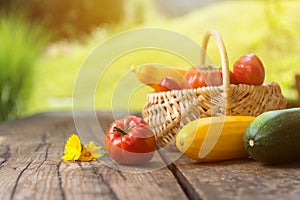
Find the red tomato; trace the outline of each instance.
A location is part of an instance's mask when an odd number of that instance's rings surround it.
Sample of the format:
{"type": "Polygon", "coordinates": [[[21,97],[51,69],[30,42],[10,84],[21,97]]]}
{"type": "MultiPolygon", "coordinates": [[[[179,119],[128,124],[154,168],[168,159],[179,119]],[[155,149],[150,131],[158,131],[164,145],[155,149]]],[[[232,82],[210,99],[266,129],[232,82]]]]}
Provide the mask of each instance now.
{"type": "Polygon", "coordinates": [[[160,82],[158,86],[157,91],[158,92],[173,90],[178,90],[182,89],[179,85],[173,78],[169,77],[164,77],[166,78],[163,78],[160,82]]]}
{"type": "MultiPolygon", "coordinates": [[[[214,69],[199,69],[195,67],[194,67],[188,71],[185,75],[185,79],[190,87],[191,88],[195,88],[207,86],[218,86],[222,84],[222,78],[219,71],[214,69]]],[[[187,88],[186,86],[183,88],[187,88]]]]}
{"type": "MultiPolygon", "coordinates": [[[[191,68],[185,75],[184,78],[186,81],[189,87],[194,88],[196,88],[206,86],[206,84],[204,78],[201,74],[199,70],[195,67],[191,68]]],[[[184,86],[184,88],[188,88],[185,86],[184,86]]],[[[182,84],[185,85],[184,83],[182,84]]]]}
{"type": "Polygon", "coordinates": [[[242,84],[261,85],[264,81],[265,74],[264,67],[261,61],[255,54],[251,53],[243,56],[237,61],[236,61],[234,65],[234,69],[233,73],[237,81],[242,84]]]}
{"type": "Polygon", "coordinates": [[[205,81],[206,85],[209,86],[217,86],[222,85],[222,78],[219,71],[217,70],[200,70],[200,72],[205,81]]]}
{"type": "MultiPolygon", "coordinates": [[[[236,79],[234,75],[231,71],[229,71],[230,79],[230,84],[238,84],[239,83],[236,79]]],[[[219,69],[220,74],[222,79],[223,79],[222,69],[219,69]]]]}
{"type": "Polygon", "coordinates": [[[148,126],[146,122],[142,119],[138,117],[134,116],[127,116],[119,120],[116,120],[111,123],[106,133],[105,143],[105,147],[107,152],[111,159],[112,159],[118,163],[131,165],[136,164],[142,164],[147,162],[151,160],[153,156],[156,149],[156,143],[155,136],[152,130],[148,126]]]}

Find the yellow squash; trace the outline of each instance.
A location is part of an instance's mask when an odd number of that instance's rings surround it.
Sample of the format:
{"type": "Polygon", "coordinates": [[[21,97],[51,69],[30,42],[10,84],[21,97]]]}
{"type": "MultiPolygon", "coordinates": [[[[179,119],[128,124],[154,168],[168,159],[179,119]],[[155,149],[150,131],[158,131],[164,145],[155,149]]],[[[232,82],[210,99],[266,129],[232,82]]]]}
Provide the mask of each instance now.
{"type": "Polygon", "coordinates": [[[255,117],[251,116],[220,116],[218,117],[214,117],[200,118],[189,123],[182,128],[176,137],[176,145],[179,150],[185,155],[190,158],[202,162],[211,162],[227,160],[240,158],[244,158],[248,156],[243,144],[243,138],[246,128],[255,117]]]}
{"type": "Polygon", "coordinates": [[[143,64],[145,65],[136,66],[132,66],[131,68],[140,82],[149,86],[156,90],[161,80],[167,76],[172,78],[179,84],[180,84],[184,76],[184,75],[187,71],[187,69],[185,69],[177,67],[171,67],[162,65],[154,64],[143,64]]]}

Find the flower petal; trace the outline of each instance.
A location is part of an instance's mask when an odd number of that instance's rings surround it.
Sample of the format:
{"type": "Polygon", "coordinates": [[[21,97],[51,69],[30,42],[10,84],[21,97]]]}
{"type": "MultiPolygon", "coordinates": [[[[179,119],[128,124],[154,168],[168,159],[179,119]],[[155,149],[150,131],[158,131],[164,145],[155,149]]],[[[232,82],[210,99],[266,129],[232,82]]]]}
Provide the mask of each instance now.
{"type": "Polygon", "coordinates": [[[93,141],[89,141],[91,142],[84,147],[94,156],[92,157],[99,158],[103,155],[100,153],[100,150],[103,148],[100,146],[96,146],[94,142],[93,141]]]}
{"type": "Polygon", "coordinates": [[[72,134],[67,141],[65,147],[64,156],[61,158],[66,161],[68,160],[70,161],[74,161],[76,160],[80,157],[82,149],[82,146],[79,138],[78,135],[72,134]]]}

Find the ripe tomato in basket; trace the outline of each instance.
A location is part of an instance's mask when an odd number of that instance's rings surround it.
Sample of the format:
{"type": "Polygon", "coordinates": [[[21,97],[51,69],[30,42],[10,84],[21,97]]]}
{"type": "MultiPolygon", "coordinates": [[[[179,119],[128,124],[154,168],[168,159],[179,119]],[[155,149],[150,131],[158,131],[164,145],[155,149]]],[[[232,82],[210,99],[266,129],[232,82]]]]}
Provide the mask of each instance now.
{"type": "Polygon", "coordinates": [[[208,86],[217,86],[222,84],[222,78],[220,73],[219,70],[215,69],[206,69],[205,67],[203,68],[198,69],[197,67],[193,67],[186,73],[184,77],[187,83],[187,84],[183,84],[185,87],[186,89],[186,85],[187,85],[191,88],[196,88],[208,86]]]}
{"type": "Polygon", "coordinates": [[[236,61],[234,65],[234,69],[233,73],[237,81],[242,84],[260,85],[264,82],[265,72],[264,67],[261,61],[255,54],[251,53],[243,56],[237,61],[236,61]]]}
{"type": "Polygon", "coordinates": [[[220,70],[214,69],[212,70],[200,70],[200,72],[205,81],[205,84],[208,86],[217,86],[222,85],[222,77],[219,71],[220,70]]]}
{"type": "Polygon", "coordinates": [[[138,164],[142,164],[147,162],[151,160],[155,152],[156,148],[156,143],[155,136],[152,130],[148,126],[146,122],[142,119],[138,117],[134,116],[127,116],[119,120],[116,120],[111,123],[106,133],[105,143],[105,147],[107,152],[111,159],[118,163],[131,165],[138,164]]]}
{"type": "MultiPolygon", "coordinates": [[[[229,71],[230,79],[230,84],[238,84],[239,83],[236,79],[232,71],[229,71]]],[[[223,78],[222,69],[219,69],[220,74],[223,81],[223,78]]]]}
{"type": "Polygon", "coordinates": [[[182,85],[185,85],[182,87],[186,88],[188,87],[192,88],[196,88],[206,86],[206,84],[204,78],[201,74],[199,70],[195,67],[193,67],[186,73],[184,77],[185,81],[183,81],[182,85]]]}

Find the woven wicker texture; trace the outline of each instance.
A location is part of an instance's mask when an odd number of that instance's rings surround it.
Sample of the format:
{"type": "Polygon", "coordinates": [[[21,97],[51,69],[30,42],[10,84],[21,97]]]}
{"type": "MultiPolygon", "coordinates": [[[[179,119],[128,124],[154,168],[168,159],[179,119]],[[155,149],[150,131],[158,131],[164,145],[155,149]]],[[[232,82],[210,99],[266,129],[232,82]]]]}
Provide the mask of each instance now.
{"type": "MultiPolygon", "coordinates": [[[[214,36],[217,42],[222,62],[223,85],[219,86],[211,86],[194,89],[177,90],[155,93],[149,93],[147,96],[147,100],[142,113],[144,119],[155,132],[158,146],[162,147],[170,143],[180,129],[186,124],[191,121],[201,117],[206,117],[222,115],[248,115],[257,116],[262,113],[268,111],[286,108],[286,98],[282,95],[280,87],[277,83],[267,83],[258,86],[241,84],[237,85],[230,84],[227,55],[222,38],[218,32],[214,30],[210,30],[206,34],[203,41],[202,46],[205,51],[207,43],[210,36],[214,36]]],[[[201,56],[201,64],[205,64],[205,52],[201,56]]]]}

